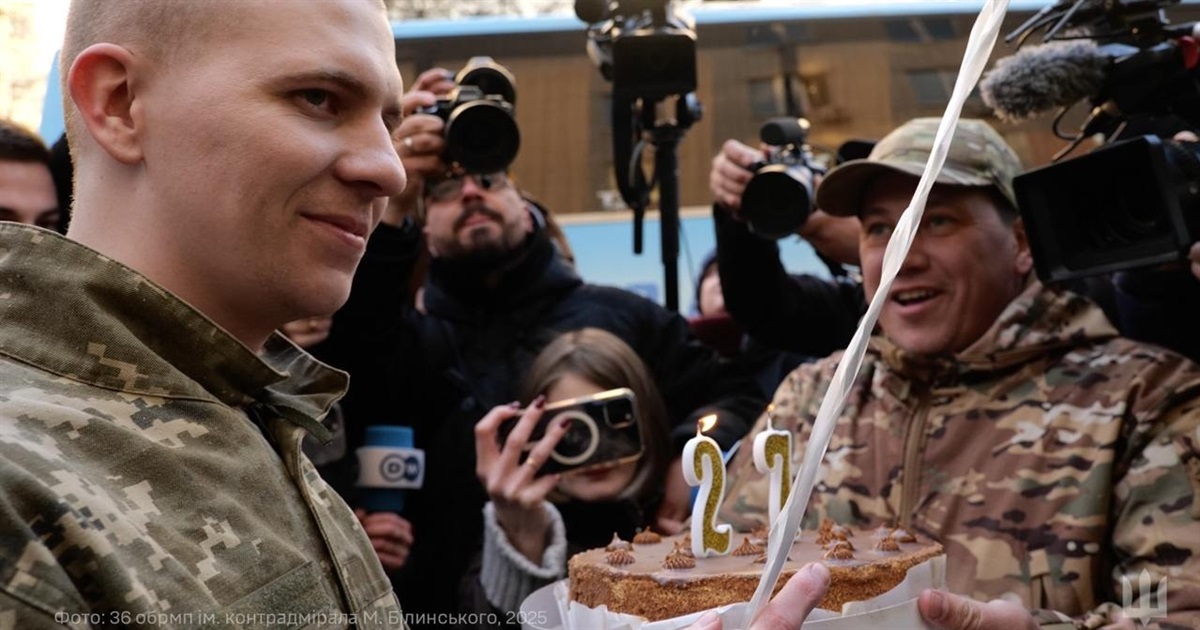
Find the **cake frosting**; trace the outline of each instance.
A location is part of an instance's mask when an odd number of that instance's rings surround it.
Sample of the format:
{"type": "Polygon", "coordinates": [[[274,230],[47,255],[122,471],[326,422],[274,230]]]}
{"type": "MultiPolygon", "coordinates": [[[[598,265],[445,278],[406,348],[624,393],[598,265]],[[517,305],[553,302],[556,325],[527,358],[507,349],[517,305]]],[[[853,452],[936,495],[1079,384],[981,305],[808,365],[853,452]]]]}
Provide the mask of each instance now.
{"type": "MultiPolygon", "coordinates": [[[[688,536],[670,536],[653,543],[623,543],[620,558],[612,558],[612,549],[599,548],[578,554],[569,561],[569,598],[588,607],[606,606],[609,611],[637,615],[656,621],[750,599],[758,585],[765,561],[765,531],[735,535],[735,549],[730,555],[693,559],[688,536]]],[[[890,590],[903,581],[908,569],[943,553],[941,545],[918,538],[903,530],[880,528],[873,533],[859,532],[826,523],[815,536],[811,532],[793,542],[776,590],[798,569],[809,562],[821,561],[831,570],[830,587],[819,607],[840,612],[843,603],[870,599],[890,590]]]]}

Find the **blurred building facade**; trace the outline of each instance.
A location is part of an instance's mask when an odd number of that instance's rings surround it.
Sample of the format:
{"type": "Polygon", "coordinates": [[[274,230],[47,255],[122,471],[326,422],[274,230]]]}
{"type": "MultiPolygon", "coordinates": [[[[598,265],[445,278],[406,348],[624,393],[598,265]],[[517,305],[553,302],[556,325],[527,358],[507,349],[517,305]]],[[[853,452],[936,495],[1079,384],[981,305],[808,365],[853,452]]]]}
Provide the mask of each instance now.
{"type": "MultiPolygon", "coordinates": [[[[835,148],[848,138],[877,139],[907,119],[943,114],[978,7],[978,2],[881,2],[878,10],[838,16],[835,3],[792,3],[792,7],[711,10],[707,4],[695,10],[698,47],[698,97],[704,108],[702,119],[687,132],[680,148],[681,206],[702,206],[710,203],[707,181],[712,156],[727,137],[756,145],[759,126],[769,117],[788,115],[795,103],[812,124],[810,140],[819,147],[835,148]]],[[[405,78],[435,65],[457,70],[473,55],[487,55],[511,69],[517,78],[516,114],[522,134],[522,148],[513,169],[518,181],[555,211],[565,213],[608,210],[623,207],[613,179],[609,86],[585,53],[585,25],[575,17],[554,17],[520,20],[397,22],[397,59],[405,78]]],[[[1065,143],[1051,134],[1049,118],[1010,125],[991,120],[1031,167],[1042,165],[1065,143]]],[[[1014,1],[1001,32],[1007,34],[1047,3],[1014,1]]],[[[989,118],[992,112],[974,95],[964,109],[963,116],[989,118]]],[[[1200,7],[1185,4],[1170,11],[1174,22],[1200,18],[1200,7]]],[[[1016,50],[999,41],[991,60],[1012,54],[1016,50]]]]}
{"type": "Polygon", "coordinates": [[[36,23],[37,0],[2,0],[0,4],[0,118],[13,120],[32,129],[37,129],[41,119],[42,104],[47,78],[47,63],[40,53],[36,23]]]}

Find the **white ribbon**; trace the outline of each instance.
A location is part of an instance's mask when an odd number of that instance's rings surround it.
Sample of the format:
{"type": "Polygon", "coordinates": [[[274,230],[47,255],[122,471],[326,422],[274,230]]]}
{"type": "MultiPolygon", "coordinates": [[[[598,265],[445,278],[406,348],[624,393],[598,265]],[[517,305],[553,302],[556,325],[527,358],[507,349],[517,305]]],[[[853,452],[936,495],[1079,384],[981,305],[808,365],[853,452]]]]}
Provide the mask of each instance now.
{"type": "Polygon", "coordinates": [[[796,475],[789,498],[781,511],[786,517],[771,524],[767,554],[768,560],[757,589],[746,611],[741,628],[748,628],[766,603],[775,586],[809,501],[819,467],[864,356],[869,338],[890,291],[891,286],[907,255],[921,220],[929,193],[944,164],[965,100],[978,81],[992,51],[1010,0],[986,0],[972,29],[954,89],[936,134],[932,152],[912,199],[895,228],[884,255],[881,282],[852,340],[845,351],[817,414],[802,464],[796,475]]]}

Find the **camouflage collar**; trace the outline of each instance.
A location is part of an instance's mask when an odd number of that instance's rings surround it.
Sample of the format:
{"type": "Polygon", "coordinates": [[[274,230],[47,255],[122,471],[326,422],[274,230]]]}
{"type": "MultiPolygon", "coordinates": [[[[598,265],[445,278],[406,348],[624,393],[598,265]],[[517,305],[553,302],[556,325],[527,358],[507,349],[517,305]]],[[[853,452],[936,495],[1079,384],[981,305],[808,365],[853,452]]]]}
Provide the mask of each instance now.
{"type": "Polygon", "coordinates": [[[320,434],[319,419],[346,389],[348,376],[318,362],[276,332],[259,356],[195,309],[131,269],[56,233],[22,225],[0,223],[0,328],[0,353],[54,374],[89,385],[132,394],[222,402],[229,406],[268,405],[290,420],[320,434]]]}
{"type": "Polygon", "coordinates": [[[1048,352],[1064,350],[1113,338],[1119,335],[1099,307],[1083,296],[1065,290],[1048,288],[1032,279],[1023,292],[1008,305],[988,331],[965,350],[957,355],[927,356],[907,352],[879,334],[871,338],[871,347],[891,369],[913,380],[932,383],[969,372],[989,372],[1013,367],[1043,356],[1048,352]]]}

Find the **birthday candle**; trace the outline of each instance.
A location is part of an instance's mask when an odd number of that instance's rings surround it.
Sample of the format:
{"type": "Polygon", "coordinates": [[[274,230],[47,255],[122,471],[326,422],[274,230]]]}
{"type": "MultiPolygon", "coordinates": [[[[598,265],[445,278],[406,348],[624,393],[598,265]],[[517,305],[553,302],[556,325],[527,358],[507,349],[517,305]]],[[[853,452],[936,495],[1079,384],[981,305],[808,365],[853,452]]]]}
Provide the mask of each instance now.
{"type": "Polygon", "coordinates": [[[725,469],[720,450],[716,442],[702,433],[715,425],[716,415],[710,415],[700,419],[696,436],[686,443],[682,459],[683,472],[688,485],[700,487],[693,506],[691,526],[692,552],[695,557],[706,557],[712,555],[726,555],[730,550],[733,530],[729,524],[719,524],[715,522],[716,513],[724,494],[725,480],[725,469]]]}
{"type": "Polygon", "coordinates": [[[766,413],[768,422],[767,428],[755,436],[753,443],[753,459],[756,469],[763,474],[769,474],[769,526],[775,523],[783,505],[786,501],[790,491],[791,475],[790,467],[792,454],[792,434],[788,431],[774,429],[773,405],[767,408],[766,413]]]}

